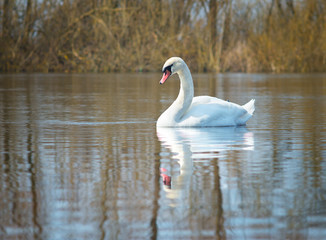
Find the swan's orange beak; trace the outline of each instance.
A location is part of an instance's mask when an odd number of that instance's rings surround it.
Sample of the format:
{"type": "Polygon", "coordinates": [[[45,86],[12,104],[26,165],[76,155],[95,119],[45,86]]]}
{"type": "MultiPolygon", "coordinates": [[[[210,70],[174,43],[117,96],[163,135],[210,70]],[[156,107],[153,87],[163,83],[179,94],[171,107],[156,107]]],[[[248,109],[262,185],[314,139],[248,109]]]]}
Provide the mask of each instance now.
{"type": "Polygon", "coordinates": [[[166,70],[163,74],[163,75],[160,81],[160,84],[162,84],[168,79],[171,74],[172,73],[168,70],[166,70]]]}

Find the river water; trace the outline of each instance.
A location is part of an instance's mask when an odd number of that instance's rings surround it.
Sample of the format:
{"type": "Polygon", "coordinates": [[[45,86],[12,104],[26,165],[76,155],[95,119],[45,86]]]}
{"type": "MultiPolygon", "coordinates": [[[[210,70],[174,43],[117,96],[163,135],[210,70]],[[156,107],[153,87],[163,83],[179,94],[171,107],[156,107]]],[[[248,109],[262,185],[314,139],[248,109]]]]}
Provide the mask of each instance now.
{"type": "Polygon", "coordinates": [[[256,111],[245,127],[156,129],[155,123],[160,114],[173,102],[179,91],[179,83],[176,77],[171,77],[163,86],[159,85],[160,74],[16,74],[0,76],[0,239],[220,239],[326,239],[326,75],[315,74],[311,75],[290,74],[280,75],[252,74],[194,74],[195,84],[195,95],[210,95],[242,104],[256,98],[256,111]]]}

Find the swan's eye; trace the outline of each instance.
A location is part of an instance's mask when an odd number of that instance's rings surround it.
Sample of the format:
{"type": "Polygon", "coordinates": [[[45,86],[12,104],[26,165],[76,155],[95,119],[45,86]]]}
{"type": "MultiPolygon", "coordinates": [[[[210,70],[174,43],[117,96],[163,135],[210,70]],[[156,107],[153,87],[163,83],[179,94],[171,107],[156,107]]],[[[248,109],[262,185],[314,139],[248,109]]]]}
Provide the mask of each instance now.
{"type": "Polygon", "coordinates": [[[172,69],[173,64],[170,65],[164,68],[162,72],[164,73],[167,69],[170,73],[172,72],[171,68],[172,69]]]}

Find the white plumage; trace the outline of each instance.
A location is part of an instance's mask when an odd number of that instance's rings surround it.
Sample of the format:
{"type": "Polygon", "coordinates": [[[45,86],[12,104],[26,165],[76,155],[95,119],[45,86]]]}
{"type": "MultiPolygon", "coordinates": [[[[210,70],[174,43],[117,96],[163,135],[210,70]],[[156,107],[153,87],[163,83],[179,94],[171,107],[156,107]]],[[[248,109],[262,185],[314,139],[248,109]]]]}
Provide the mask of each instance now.
{"type": "Polygon", "coordinates": [[[176,73],[179,75],[180,81],[180,91],[178,97],[173,103],[159,118],[157,122],[157,127],[206,127],[229,126],[245,125],[247,121],[251,118],[255,109],[254,105],[255,101],[254,99],[242,106],[237,104],[219,99],[214,97],[206,96],[202,96],[194,97],[194,90],[192,77],[189,69],[185,62],[180,57],[172,57],[166,61],[163,67],[163,76],[160,82],[162,85],[168,78],[168,77],[176,73]]]}

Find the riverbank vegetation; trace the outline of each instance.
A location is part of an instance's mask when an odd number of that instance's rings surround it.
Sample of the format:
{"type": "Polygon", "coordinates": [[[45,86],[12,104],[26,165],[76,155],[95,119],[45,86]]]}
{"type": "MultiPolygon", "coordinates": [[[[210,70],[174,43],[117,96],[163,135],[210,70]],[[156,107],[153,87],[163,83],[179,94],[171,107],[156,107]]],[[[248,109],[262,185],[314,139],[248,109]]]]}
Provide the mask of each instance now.
{"type": "Polygon", "coordinates": [[[158,71],[169,56],[180,56],[184,58],[193,71],[202,72],[212,71],[217,72],[326,72],[326,2],[322,0],[251,0],[247,1],[237,0],[137,0],[133,1],[121,0],[93,0],[89,1],[79,0],[2,0],[0,43],[0,72],[106,72],[129,71],[158,71]]]}

